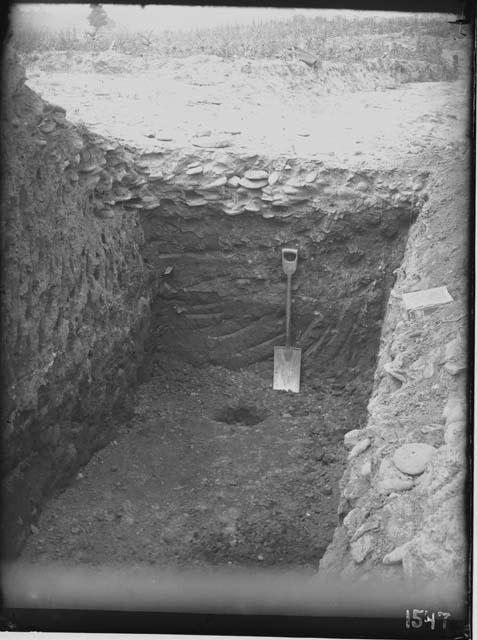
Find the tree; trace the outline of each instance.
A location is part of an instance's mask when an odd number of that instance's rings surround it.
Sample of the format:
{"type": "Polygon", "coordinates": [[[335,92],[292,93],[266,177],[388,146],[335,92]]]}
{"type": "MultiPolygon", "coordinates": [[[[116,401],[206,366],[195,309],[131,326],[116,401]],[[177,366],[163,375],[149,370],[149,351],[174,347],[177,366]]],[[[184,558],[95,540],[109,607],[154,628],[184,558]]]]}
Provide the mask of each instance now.
{"type": "Polygon", "coordinates": [[[101,4],[90,4],[91,11],[88,16],[88,21],[94,30],[93,37],[97,37],[96,36],[99,30],[109,24],[110,21],[107,15],[105,10],[101,4]]]}

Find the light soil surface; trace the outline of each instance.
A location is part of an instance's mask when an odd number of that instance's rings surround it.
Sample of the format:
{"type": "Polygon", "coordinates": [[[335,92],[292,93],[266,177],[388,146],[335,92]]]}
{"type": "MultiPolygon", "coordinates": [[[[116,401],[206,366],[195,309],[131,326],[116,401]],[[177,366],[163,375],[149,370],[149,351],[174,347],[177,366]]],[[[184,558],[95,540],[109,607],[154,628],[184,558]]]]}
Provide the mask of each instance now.
{"type": "Polygon", "coordinates": [[[339,93],[328,94],[317,87],[319,71],[304,68],[296,78],[283,62],[282,76],[277,74],[276,63],[268,65],[245,61],[227,62],[209,57],[205,61],[197,59],[159,60],[132,74],[127,72],[113,73],[42,71],[37,65],[28,70],[28,84],[46,100],[59,103],[67,110],[69,120],[75,123],[84,122],[92,131],[109,136],[148,152],[157,152],[219,144],[224,152],[240,155],[252,153],[274,156],[281,154],[301,158],[313,158],[352,169],[364,165],[369,168],[388,169],[403,165],[420,166],[422,153],[443,148],[457,155],[461,146],[459,139],[467,116],[466,78],[456,82],[409,83],[385,90],[347,91],[344,84],[339,93]]]}

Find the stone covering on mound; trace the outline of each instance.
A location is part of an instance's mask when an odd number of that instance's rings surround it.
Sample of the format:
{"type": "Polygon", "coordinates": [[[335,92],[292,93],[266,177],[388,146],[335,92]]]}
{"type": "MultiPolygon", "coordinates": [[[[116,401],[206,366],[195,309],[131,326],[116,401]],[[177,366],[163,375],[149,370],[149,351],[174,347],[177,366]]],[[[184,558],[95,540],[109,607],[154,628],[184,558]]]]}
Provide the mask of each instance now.
{"type": "Polygon", "coordinates": [[[365,429],[350,431],[345,438],[345,446],[359,453],[350,457],[340,485],[342,495],[339,511],[342,522],[320,564],[320,574],[335,574],[354,580],[365,580],[373,576],[402,579],[447,587],[448,596],[463,603],[467,558],[465,489],[467,480],[466,450],[468,433],[467,381],[462,347],[466,339],[467,216],[468,210],[466,171],[459,162],[453,167],[437,161],[437,168],[428,181],[430,197],[411,232],[397,280],[390,297],[383,328],[373,393],[368,406],[368,423],[365,429]],[[453,302],[419,313],[407,314],[401,300],[401,293],[425,289],[445,284],[453,298],[453,302]],[[444,185],[452,185],[453,195],[441,192],[444,185]],[[450,362],[459,362],[461,366],[448,370],[450,362]],[[444,183],[443,171],[449,174],[444,183]]]}
{"type": "Polygon", "coordinates": [[[72,476],[94,451],[108,442],[114,430],[113,417],[130,410],[133,389],[144,361],[144,344],[149,332],[150,299],[141,252],[144,236],[136,217],[123,205],[141,202],[147,197],[140,168],[134,164],[134,152],[70,124],[63,108],[43,101],[25,85],[23,69],[11,58],[6,61],[6,79],[3,106],[2,145],[4,150],[3,203],[3,271],[5,285],[2,318],[4,391],[3,395],[4,441],[3,463],[5,512],[1,522],[8,528],[4,538],[8,553],[17,551],[46,498],[72,476]]]}

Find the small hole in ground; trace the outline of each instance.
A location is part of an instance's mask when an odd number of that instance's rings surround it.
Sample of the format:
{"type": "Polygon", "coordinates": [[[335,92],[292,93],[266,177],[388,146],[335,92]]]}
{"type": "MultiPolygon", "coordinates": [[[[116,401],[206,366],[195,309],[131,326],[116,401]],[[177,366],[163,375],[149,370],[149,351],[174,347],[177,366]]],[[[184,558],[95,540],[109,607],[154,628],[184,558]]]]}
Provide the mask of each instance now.
{"type": "Polygon", "coordinates": [[[265,413],[259,411],[256,407],[250,406],[244,406],[232,407],[228,406],[223,408],[215,414],[214,419],[219,422],[234,425],[241,425],[250,426],[258,424],[263,421],[267,417],[265,413]]]}

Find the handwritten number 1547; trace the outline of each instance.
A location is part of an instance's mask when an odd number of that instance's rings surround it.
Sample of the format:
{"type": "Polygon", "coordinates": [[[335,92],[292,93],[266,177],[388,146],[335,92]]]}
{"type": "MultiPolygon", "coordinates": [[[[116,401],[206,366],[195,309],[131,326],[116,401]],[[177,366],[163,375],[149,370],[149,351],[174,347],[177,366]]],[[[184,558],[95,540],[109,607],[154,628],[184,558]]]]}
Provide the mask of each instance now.
{"type": "Polygon", "coordinates": [[[442,623],[442,629],[445,630],[447,625],[447,619],[452,615],[448,612],[437,611],[437,615],[435,612],[422,609],[413,609],[411,614],[411,610],[406,609],[406,628],[409,629],[413,628],[417,629],[426,624],[430,625],[430,629],[434,630],[436,626],[436,619],[442,623]]]}

